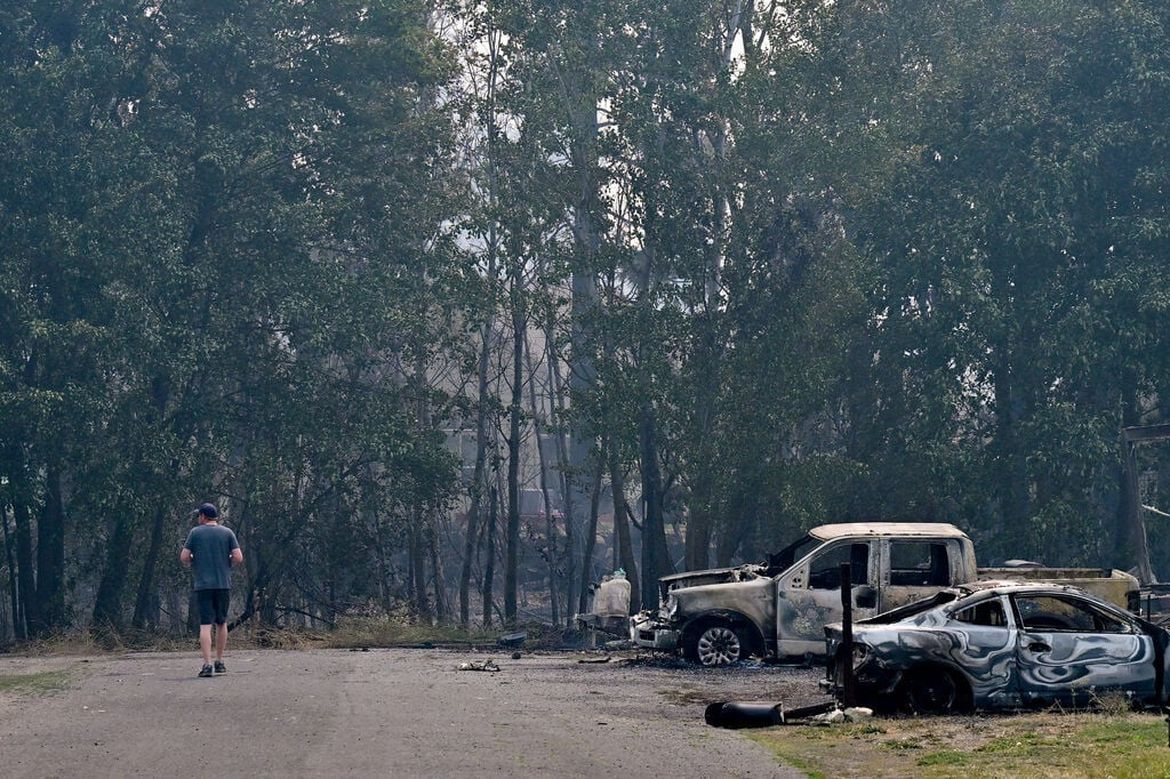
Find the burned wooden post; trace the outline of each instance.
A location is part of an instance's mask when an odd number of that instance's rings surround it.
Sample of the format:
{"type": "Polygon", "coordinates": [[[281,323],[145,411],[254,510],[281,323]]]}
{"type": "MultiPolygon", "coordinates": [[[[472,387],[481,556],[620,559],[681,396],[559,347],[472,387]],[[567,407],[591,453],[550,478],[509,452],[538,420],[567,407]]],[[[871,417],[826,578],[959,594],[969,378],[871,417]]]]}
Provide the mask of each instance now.
{"type": "Polygon", "coordinates": [[[843,611],[842,622],[842,640],[839,652],[839,670],[842,695],[842,704],[847,707],[854,706],[852,615],[852,597],[851,564],[846,562],[840,564],[839,570],[840,574],[841,598],[843,611]]]}

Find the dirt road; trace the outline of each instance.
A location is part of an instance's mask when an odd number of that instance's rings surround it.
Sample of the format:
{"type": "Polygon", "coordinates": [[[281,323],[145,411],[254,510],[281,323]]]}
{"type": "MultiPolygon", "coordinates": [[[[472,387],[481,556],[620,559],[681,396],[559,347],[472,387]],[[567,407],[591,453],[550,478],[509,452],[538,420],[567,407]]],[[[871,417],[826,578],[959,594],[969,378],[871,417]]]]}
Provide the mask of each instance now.
{"type": "Polygon", "coordinates": [[[60,669],[59,689],[0,691],[0,749],[3,775],[25,777],[176,776],[181,775],[463,777],[471,776],[692,777],[800,777],[740,734],[706,727],[701,718],[705,702],[729,699],[773,699],[798,704],[816,701],[816,671],[770,667],[709,670],[625,663],[581,664],[575,654],[526,655],[515,662],[505,654],[471,654],[429,650],[313,651],[249,651],[229,653],[227,675],[211,679],[197,679],[198,655],[153,653],[44,659],[0,657],[0,677],[60,669]],[[502,667],[498,674],[455,670],[460,663],[490,658],[502,667]]]}

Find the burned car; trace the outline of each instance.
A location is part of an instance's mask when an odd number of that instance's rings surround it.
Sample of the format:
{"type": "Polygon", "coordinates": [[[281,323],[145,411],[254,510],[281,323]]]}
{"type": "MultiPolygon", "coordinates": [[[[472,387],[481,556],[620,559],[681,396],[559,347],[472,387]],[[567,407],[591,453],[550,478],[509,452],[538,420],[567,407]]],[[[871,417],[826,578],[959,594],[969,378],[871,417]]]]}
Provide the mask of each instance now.
{"type": "Polygon", "coordinates": [[[853,624],[853,649],[846,654],[840,622],[825,628],[829,656],[827,688],[840,695],[846,663],[852,666],[854,697],[858,703],[885,709],[900,707],[911,711],[938,713],[974,709],[1010,709],[1053,704],[1084,706],[1106,694],[1123,695],[1136,704],[1161,704],[1166,697],[1167,648],[1170,632],[1075,587],[1015,582],[978,582],[944,589],[933,596],[853,624]]]}

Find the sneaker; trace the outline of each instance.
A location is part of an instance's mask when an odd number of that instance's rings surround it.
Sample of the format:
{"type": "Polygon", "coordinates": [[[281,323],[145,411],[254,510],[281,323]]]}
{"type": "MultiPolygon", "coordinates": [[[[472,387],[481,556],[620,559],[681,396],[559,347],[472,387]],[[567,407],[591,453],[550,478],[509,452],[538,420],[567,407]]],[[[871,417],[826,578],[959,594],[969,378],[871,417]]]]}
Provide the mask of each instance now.
{"type": "Polygon", "coordinates": [[[201,670],[198,675],[200,677],[213,677],[213,665],[203,665],[201,670]]]}
{"type": "Polygon", "coordinates": [[[226,672],[226,668],[225,664],[221,661],[218,660],[214,662],[214,672],[217,674],[221,674],[226,672]]]}

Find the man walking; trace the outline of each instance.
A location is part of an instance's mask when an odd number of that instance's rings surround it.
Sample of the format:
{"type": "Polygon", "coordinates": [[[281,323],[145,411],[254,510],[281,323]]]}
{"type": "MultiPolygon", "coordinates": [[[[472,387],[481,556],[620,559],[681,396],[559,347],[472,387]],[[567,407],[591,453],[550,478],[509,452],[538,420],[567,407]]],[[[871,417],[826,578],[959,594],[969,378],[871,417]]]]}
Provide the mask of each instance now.
{"type": "Polygon", "coordinates": [[[191,529],[180,555],[183,566],[194,567],[194,587],[200,618],[200,642],[203,664],[199,677],[209,677],[226,671],[223,659],[228,633],[226,622],[229,604],[231,567],[242,563],[243,555],[233,531],[218,524],[218,512],[216,506],[206,502],[198,509],[199,525],[191,529]],[[212,624],[216,626],[216,651],[214,667],[211,660],[212,624]]]}

